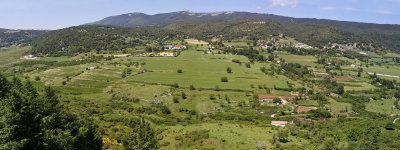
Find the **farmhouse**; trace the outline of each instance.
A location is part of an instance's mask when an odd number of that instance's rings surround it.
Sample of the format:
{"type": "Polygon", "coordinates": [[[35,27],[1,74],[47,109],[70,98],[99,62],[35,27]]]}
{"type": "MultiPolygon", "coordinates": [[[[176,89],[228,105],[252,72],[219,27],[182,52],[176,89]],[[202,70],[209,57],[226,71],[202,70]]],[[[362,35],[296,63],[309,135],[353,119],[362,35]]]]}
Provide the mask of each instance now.
{"type": "Polygon", "coordinates": [[[285,127],[287,125],[287,121],[273,121],[272,120],[271,125],[276,126],[285,127]]]}
{"type": "Polygon", "coordinates": [[[275,98],[279,98],[280,99],[282,104],[285,104],[289,102],[287,101],[293,99],[293,97],[289,96],[283,96],[267,95],[258,95],[258,97],[259,101],[264,102],[273,102],[274,97],[275,98]]]}
{"type": "Polygon", "coordinates": [[[298,48],[311,49],[314,47],[310,46],[309,46],[303,43],[297,43],[295,47],[298,48]]]}
{"type": "Polygon", "coordinates": [[[97,68],[95,67],[90,67],[86,68],[86,70],[95,70],[97,68]]]}
{"type": "Polygon", "coordinates": [[[298,106],[296,112],[299,113],[304,112],[308,112],[312,110],[316,110],[319,108],[315,107],[312,107],[298,106]]]}
{"type": "Polygon", "coordinates": [[[171,49],[175,50],[180,49],[184,49],[188,48],[184,45],[167,45],[163,47],[166,49],[171,49]]]}

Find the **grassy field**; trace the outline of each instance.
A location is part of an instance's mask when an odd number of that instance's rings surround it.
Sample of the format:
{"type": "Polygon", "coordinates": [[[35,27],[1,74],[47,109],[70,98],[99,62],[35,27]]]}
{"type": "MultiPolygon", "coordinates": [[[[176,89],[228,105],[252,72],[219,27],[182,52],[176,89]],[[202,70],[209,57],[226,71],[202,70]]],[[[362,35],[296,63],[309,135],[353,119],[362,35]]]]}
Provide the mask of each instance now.
{"type": "MultiPolygon", "coordinates": [[[[250,69],[244,64],[249,62],[248,58],[244,56],[225,54],[216,54],[220,50],[213,50],[214,54],[205,54],[203,50],[208,50],[207,43],[193,39],[187,39],[189,50],[182,51],[178,57],[124,57],[78,65],[60,67],[56,66],[49,66],[33,70],[20,76],[31,79],[35,84],[51,86],[57,91],[63,104],[75,113],[82,115],[90,115],[101,128],[107,130],[114,126],[121,124],[122,120],[128,116],[143,116],[152,126],[160,131],[162,149],[239,149],[255,149],[260,142],[270,143],[273,136],[278,130],[270,125],[270,120],[287,120],[294,117],[305,117],[309,114],[301,114],[289,115],[296,106],[288,105],[277,106],[273,103],[260,103],[259,106],[254,105],[254,96],[258,94],[265,94],[290,96],[290,89],[274,89],[274,87],[281,88],[288,88],[287,82],[293,83],[295,88],[305,87],[307,91],[313,89],[316,93],[325,90],[313,81],[301,80],[294,81],[282,75],[266,75],[260,71],[261,66],[270,69],[271,62],[258,62],[252,63],[250,69]],[[221,82],[221,77],[227,77],[229,82],[221,82]],[[279,118],[270,118],[271,114],[279,114],[279,118]],[[93,70],[86,70],[86,67],[99,67],[93,70]],[[132,72],[123,77],[122,74],[128,70],[132,72]],[[195,139],[204,134],[209,136],[205,138],[195,139]],[[169,113],[161,112],[164,107],[168,109],[169,113]],[[232,62],[233,59],[240,60],[241,64],[232,62]],[[232,73],[227,73],[228,66],[232,69],[232,73]],[[179,88],[172,87],[174,83],[179,84],[179,88]],[[128,63],[137,63],[141,65],[128,65],[128,63]],[[40,81],[34,81],[36,77],[40,77],[40,81]],[[221,118],[213,118],[213,116],[221,115],[221,118]],[[178,69],[182,69],[182,73],[177,73],[178,69]],[[188,89],[192,84],[195,89],[188,89]],[[264,85],[268,88],[264,90],[264,85]],[[228,118],[232,116],[236,119],[228,118]]],[[[371,80],[364,72],[359,78],[355,68],[340,70],[332,70],[332,72],[351,76],[356,81],[337,81],[345,85],[345,91],[352,95],[363,94],[364,90],[379,89],[370,84],[371,80]]],[[[316,63],[317,59],[310,55],[295,55],[284,52],[274,52],[280,57],[291,63],[298,63],[304,66],[317,66],[316,71],[325,72],[325,67],[316,63]]],[[[348,103],[341,103],[328,96],[328,102],[320,108],[331,111],[334,120],[337,114],[346,114],[352,112],[352,105],[348,103]]],[[[372,101],[365,105],[368,111],[389,114],[400,114],[400,110],[391,110],[394,100],[384,100],[382,101],[372,101]]],[[[10,49],[0,53],[4,61],[0,59],[0,65],[15,61],[20,61],[19,57],[30,47],[18,49],[10,49]]],[[[394,75],[400,74],[400,67],[391,64],[388,70],[385,65],[379,66],[371,66],[363,71],[394,75]]],[[[288,143],[279,143],[286,149],[290,149],[290,145],[307,145],[313,142],[305,138],[289,136],[288,143]]],[[[87,58],[92,54],[88,53],[70,57],[45,57],[42,61],[68,61],[87,58]]],[[[297,105],[319,107],[322,103],[316,100],[299,100],[297,105]]],[[[227,42],[224,45],[247,46],[247,42],[227,42]]],[[[360,61],[342,57],[338,58],[359,65],[360,61]]],[[[110,135],[102,134],[105,138],[110,135]]]]}
{"type": "Polygon", "coordinates": [[[298,105],[303,106],[318,106],[318,101],[314,100],[299,100],[298,103],[298,105]]]}
{"type": "Polygon", "coordinates": [[[364,68],[365,73],[366,72],[369,72],[381,74],[397,76],[400,76],[400,66],[390,65],[388,69],[386,66],[379,66],[375,65],[373,66],[369,66],[368,68],[364,68]]]}
{"type": "Polygon", "coordinates": [[[358,81],[341,81],[338,83],[343,83],[345,86],[344,85],[345,91],[358,91],[369,90],[376,89],[376,87],[366,82],[358,81]]]}
{"type": "Polygon", "coordinates": [[[239,47],[248,46],[247,42],[237,41],[234,41],[230,42],[224,42],[225,47],[226,46],[231,45],[232,46],[239,47]]]}
{"type": "Polygon", "coordinates": [[[251,90],[250,85],[262,85],[266,84],[268,88],[277,87],[284,88],[288,87],[286,83],[289,79],[283,76],[278,76],[274,77],[265,75],[259,69],[260,66],[269,66],[269,64],[256,64],[255,67],[247,68],[243,65],[241,65],[232,62],[233,59],[237,59],[243,62],[248,62],[247,58],[242,56],[226,55],[210,55],[197,51],[183,51],[179,57],[168,58],[164,57],[144,58],[140,58],[134,59],[146,62],[146,66],[143,67],[151,71],[140,75],[129,77],[129,80],[134,81],[139,81],[151,83],[173,84],[177,83],[181,86],[188,87],[191,85],[201,88],[214,88],[217,86],[222,89],[236,89],[251,90]],[[221,82],[221,77],[227,77],[230,82],[221,82]],[[233,73],[227,73],[226,68],[231,67],[233,73]],[[180,74],[176,72],[180,68],[184,72],[180,74]]]}
{"type": "MultiPolygon", "coordinates": [[[[164,138],[161,143],[165,142],[169,142],[170,144],[161,148],[162,149],[172,150],[175,149],[202,149],[206,148],[223,149],[243,150],[244,149],[256,149],[259,142],[263,142],[268,143],[272,139],[272,135],[277,133],[277,131],[270,127],[259,127],[248,125],[237,124],[230,122],[221,122],[217,123],[209,122],[211,123],[206,123],[184,126],[178,126],[168,127],[166,131],[163,136],[164,138]],[[185,145],[179,141],[176,141],[177,137],[182,137],[184,133],[187,133],[191,131],[208,131],[210,137],[202,142],[198,142],[195,144],[185,145]]],[[[308,143],[308,141],[303,140],[291,137],[289,137],[290,143],[308,143]]]]}
{"type": "Polygon", "coordinates": [[[297,55],[289,54],[285,52],[275,52],[275,54],[279,54],[277,55],[282,58],[287,61],[285,62],[294,63],[298,63],[304,66],[309,66],[313,67],[318,64],[314,63],[318,61],[317,60],[314,56],[304,55],[306,56],[301,55],[297,55]]]}
{"type": "Polygon", "coordinates": [[[385,114],[400,114],[400,110],[391,107],[394,106],[394,99],[388,99],[384,100],[378,100],[370,101],[370,102],[366,104],[366,110],[368,111],[380,113],[385,114]]]}
{"type": "Polygon", "coordinates": [[[23,60],[21,59],[20,59],[23,54],[30,49],[30,47],[26,47],[16,48],[12,47],[12,48],[1,49],[0,52],[0,66],[4,66],[21,61],[23,60]]]}
{"type": "Polygon", "coordinates": [[[207,42],[195,39],[185,39],[185,43],[186,42],[189,44],[195,44],[199,45],[200,44],[206,45],[209,43],[207,42]]]}
{"type": "Polygon", "coordinates": [[[325,105],[327,107],[335,114],[339,114],[352,112],[352,108],[351,104],[347,103],[345,103],[337,102],[337,101],[333,99],[329,99],[329,104],[325,105]]]}

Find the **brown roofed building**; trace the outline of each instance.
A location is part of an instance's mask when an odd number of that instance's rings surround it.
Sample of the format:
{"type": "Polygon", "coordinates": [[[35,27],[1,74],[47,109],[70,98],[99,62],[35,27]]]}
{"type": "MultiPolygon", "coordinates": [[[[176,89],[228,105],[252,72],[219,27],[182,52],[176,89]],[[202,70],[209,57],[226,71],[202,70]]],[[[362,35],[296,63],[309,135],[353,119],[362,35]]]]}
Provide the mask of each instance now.
{"type": "Polygon", "coordinates": [[[287,125],[287,121],[273,121],[272,120],[271,125],[276,126],[285,127],[287,125]]]}

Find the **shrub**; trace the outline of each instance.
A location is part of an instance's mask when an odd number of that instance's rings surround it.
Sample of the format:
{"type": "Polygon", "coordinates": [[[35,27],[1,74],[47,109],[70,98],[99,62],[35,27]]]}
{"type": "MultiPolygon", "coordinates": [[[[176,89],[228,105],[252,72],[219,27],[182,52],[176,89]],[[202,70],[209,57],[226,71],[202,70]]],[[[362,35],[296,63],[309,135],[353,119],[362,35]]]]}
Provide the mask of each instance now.
{"type": "Polygon", "coordinates": [[[246,67],[249,68],[251,68],[251,64],[250,63],[246,63],[246,67]]]}
{"type": "Polygon", "coordinates": [[[228,82],[228,78],[226,77],[221,77],[221,82],[228,82]]]}
{"type": "Polygon", "coordinates": [[[190,90],[195,90],[195,87],[192,85],[190,85],[190,90]]]}
{"type": "Polygon", "coordinates": [[[210,94],[209,98],[210,96],[210,100],[215,100],[216,98],[214,94],[210,94]]]}
{"type": "Polygon", "coordinates": [[[228,67],[227,69],[227,73],[232,73],[232,71],[231,67],[228,67]]]}
{"type": "Polygon", "coordinates": [[[35,79],[35,81],[40,81],[42,79],[38,76],[36,76],[35,79]]]}
{"type": "Polygon", "coordinates": [[[182,69],[178,69],[177,72],[178,73],[183,73],[182,69]]]}
{"type": "Polygon", "coordinates": [[[174,83],[173,86],[175,88],[179,88],[179,87],[178,83],[174,83]]]}
{"type": "Polygon", "coordinates": [[[185,93],[183,91],[181,95],[182,99],[187,99],[187,97],[185,93]]]}
{"type": "Polygon", "coordinates": [[[174,97],[173,100],[174,103],[179,103],[179,98],[178,97],[174,97]]]}

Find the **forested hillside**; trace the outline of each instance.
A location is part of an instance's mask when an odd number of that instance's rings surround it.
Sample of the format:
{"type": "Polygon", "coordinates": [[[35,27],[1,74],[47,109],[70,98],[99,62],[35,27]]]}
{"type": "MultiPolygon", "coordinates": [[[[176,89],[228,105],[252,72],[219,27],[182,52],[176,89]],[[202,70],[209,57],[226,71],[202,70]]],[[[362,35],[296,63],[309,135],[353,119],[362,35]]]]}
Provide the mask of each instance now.
{"type": "Polygon", "coordinates": [[[0,29],[0,47],[10,46],[11,45],[25,43],[29,42],[32,38],[41,35],[47,31],[41,30],[16,30],[0,29]]]}
{"type": "Polygon", "coordinates": [[[215,21],[226,21],[242,19],[261,20],[271,20],[276,21],[286,26],[290,26],[294,28],[300,28],[300,31],[312,32],[314,28],[307,27],[305,31],[304,25],[313,24],[312,26],[323,25],[334,27],[341,32],[348,32],[364,38],[364,40],[374,41],[374,44],[390,49],[400,51],[400,45],[396,41],[400,41],[400,26],[398,25],[375,24],[371,23],[362,23],[332,20],[307,18],[296,18],[281,16],[270,14],[264,14],[244,12],[223,12],[201,13],[196,13],[185,11],[176,12],[152,15],[149,15],[141,13],[132,13],[108,17],[100,21],[92,23],[90,24],[110,25],[130,27],[139,26],[156,26],[161,27],[184,21],[206,22],[215,21]]]}
{"type": "MultiPolygon", "coordinates": [[[[79,53],[94,51],[98,52],[103,51],[119,51],[138,46],[143,46],[144,48],[155,41],[166,41],[174,39],[193,38],[199,39],[210,42],[213,39],[226,40],[228,41],[240,39],[255,40],[266,40],[271,38],[271,36],[286,35],[294,38],[298,41],[312,46],[321,48],[329,43],[337,43],[341,44],[354,43],[375,43],[373,41],[352,33],[333,27],[325,25],[309,24],[299,24],[283,25],[275,21],[257,20],[235,20],[231,21],[201,22],[180,22],[169,25],[163,28],[153,27],[135,27],[97,26],[78,26],[50,32],[35,39],[32,44],[33,48],[32,53],[36,54],[39,53],[49,54],[53,56],[73,55],[79,53]]],[[[162,48],[163,42],[156,42],[155,45],[158,49],[162,48]]]]}
{"type": "Polygon", "coordinates": [[[76,53],[80,53],[92,51],[96,51],[98,52],[103,50],[108,51],[119,51],[124,49],[130,47],[141,45],[144,43],[149,42],[160,40],[166,40],[183,36],[179,32],[158,28],[146,27],[136,28],[129,28],[109,26],[79,26],[53,31],[52,31],[34,40],[32,44],[33,48],[32,52],[36,54],[36,53],[40,53],[49,54],[53,56],[72,55],[76,53]]]}
{"type": "Polygon", "coordinates": [[[338,29],[338,28],[326,25],[314,24],[303,23],[300,23],[296,24],[288,24],[284,26],[290,31],[289,34],[291,36],[302,42],[318,47],[324,47],[322,46],[329,43],[329,42],[345,44],[348,43],[362,42],[363,43],[373,43],[373,41],[356,34],[346,31],[338,29]]]}
{"type": "Polygon", "coordinates": [[[237,20],[233,21],[229,21],[209,22],[180,22],[172,24],[164,28],[178,31],[182,31],[188,35],[199,39],[208,40],[214,38],[220,38],[224,40],[231,40],[246,37],[254,38],[259,39],[265,39],[273,35],[286,34],[288,33],[287,29],[277,22],[271,21],[244,20],[237,20]]]}

